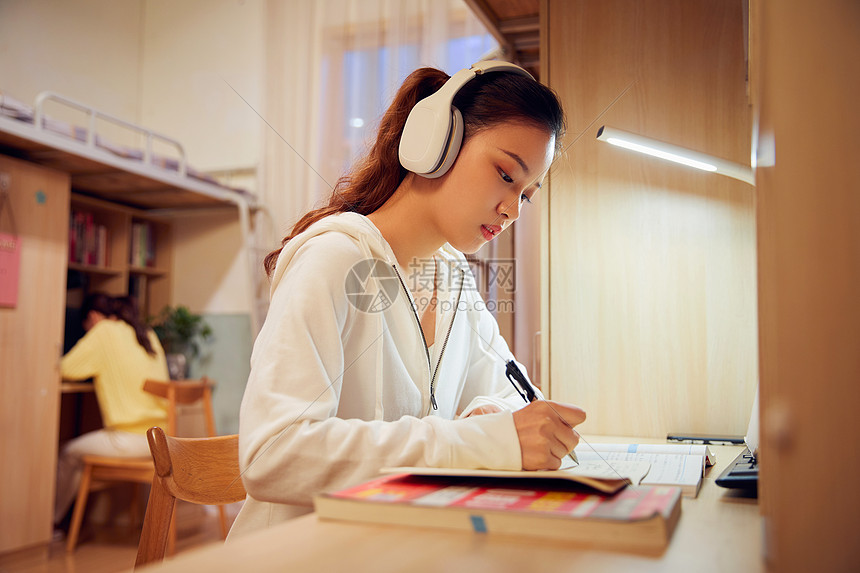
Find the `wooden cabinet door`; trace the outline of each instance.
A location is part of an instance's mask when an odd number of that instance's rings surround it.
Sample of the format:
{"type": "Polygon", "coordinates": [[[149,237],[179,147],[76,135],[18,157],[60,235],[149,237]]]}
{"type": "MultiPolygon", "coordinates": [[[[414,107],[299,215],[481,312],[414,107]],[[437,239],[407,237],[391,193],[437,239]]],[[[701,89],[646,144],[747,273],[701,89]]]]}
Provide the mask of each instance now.
{"type": "Polygon", "coordinates": [[[860,404],[860,192],[860,115],[856,101],[860,83],[860,4],[851,1],[811,3],[800,0],[758,1],[752,2],[753,77],[758,79],[756,109],[758,122],[757,217],[761,370],[761,428],[759,497],[764,516],[768,571],[778,572],[857,571],[860,560],[860,496],[854,481],[860,470],[860,457],[855,450],[860,434],[857,411],[860,404]]]}
{"type": "MultiPolygon", "coordinates": [[[[9,197],[14,217],[14,226],[21,243],[17,305],[0,308],[0,458],[4,467],[0,497],[0,553],[49,542],[51,538],[56,471],[59,391],[59,360],[62,353],[70,185],[68,175],[0,155],[0,173],[7,176],[9,197]]],[[[2,230],[8,233],[10,226],[8,214],[3,212],[2,230]]]]}
{"type": "Polygon", "coordinates": [[[660,438],[679,430],[703,433],[745,434],[757,383],[755,216],[755,190],[746,183],[622,149],[595,139],[601,125],[643,135],[741,163],[749,161],[751,125],[745,86],[743,15],[740,1],[706,0],[696,1],[552,0],[542,3],[546,49],[541,51],[542,79],[559,93],[568,118],[567,152],[553,165],[546,190],[541,192],[543,220],[542,386],[551,399],[576,403],[588,412],[582,433],[660,438]]]}

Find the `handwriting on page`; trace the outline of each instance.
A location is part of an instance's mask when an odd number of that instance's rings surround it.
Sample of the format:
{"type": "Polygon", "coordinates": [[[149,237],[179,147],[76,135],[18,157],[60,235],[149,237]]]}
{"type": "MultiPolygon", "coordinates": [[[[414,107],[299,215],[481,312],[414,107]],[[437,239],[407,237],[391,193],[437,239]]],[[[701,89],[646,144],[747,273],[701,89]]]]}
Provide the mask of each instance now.
{"type": "Polygon", "coordinates": [[[574,475],[599,479],[612,479],[616,480],[620,477],[628,479],[634,484],[638,484],[649,471],[651,465],[647,461],[639,460],[627,460],[619,459],[610,466],[596,455],[593,454],[579,457],[579,465],[575,465],[569,462],[559,469],[574,475]]]}
{"type": "MultiPolygon", "coordinates": [[[[613,465],[629,462],[646,462],[650,465],[650,469],[647,473],[647,484],[670,484],[695,483],[701,478],[703,471],[703,456],[691,455],[657,454],[621,452],[603,452],[602,456],[606,459],[612,461],[613,465]]],[[[586,463],[586,460],[593,463],[602,463],[595,454],[590,454],[582,451],[579,455],[581,463],[586,463]]]]}

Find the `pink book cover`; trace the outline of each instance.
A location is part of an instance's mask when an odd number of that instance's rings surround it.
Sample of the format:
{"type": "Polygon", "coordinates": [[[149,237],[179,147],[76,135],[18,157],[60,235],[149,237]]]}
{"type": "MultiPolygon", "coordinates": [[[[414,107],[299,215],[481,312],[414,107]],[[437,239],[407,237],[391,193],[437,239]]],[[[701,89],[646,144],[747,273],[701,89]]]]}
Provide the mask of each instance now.
{"type": "Polygon", "coordinates": [[[565,484],[559,486],[533,481],[498,481],[491,485],[481,480],[451,480],[405,475],[394,475],[382,477],[360,485],[330,494],[331,497],[386,503],[420,505],[426,507],[458,507],[481,510],[501,510],[627,521],[648,518],[657,513],[669,514],[679,494],[677,488],[639,486],[626,488],[613,496],[565,484]]]}

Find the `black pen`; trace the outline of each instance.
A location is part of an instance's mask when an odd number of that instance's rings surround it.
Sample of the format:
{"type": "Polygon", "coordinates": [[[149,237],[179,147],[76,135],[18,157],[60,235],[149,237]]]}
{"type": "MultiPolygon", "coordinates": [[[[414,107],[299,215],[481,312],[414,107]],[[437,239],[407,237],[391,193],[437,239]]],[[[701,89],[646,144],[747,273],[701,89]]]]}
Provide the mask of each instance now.
{"type": "MultiPolygon", "coordinates": [[[[511,360],[506,363],[506,375],[509,380],[523,399],[528,403],[538,400],[537,394],[532,386],[520,370],[514,361],[511,360]]],[[[578,465],[579,463],[574,451],[567,453],[571,459],[578,465]]],[[[559,414],[556,412],[560,420],[568,427],[573,429],[571,425],[559,414]]]]}

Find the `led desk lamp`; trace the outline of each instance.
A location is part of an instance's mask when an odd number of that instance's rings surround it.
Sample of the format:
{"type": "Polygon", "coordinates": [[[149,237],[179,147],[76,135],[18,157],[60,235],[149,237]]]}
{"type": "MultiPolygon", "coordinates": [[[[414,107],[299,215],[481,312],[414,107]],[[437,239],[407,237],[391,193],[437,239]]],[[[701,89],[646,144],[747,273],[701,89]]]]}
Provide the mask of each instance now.
{"type": "Polygon", "coordinates": [[[605,126],[601,126],[597,134],[597,139],[621,147],[679,163],[702,170],[719,173],[745,182],[751,185],[755,186],[753,171],[751,167],[687,149],[621,130],[605,126]]]}

